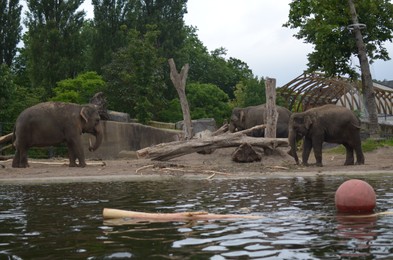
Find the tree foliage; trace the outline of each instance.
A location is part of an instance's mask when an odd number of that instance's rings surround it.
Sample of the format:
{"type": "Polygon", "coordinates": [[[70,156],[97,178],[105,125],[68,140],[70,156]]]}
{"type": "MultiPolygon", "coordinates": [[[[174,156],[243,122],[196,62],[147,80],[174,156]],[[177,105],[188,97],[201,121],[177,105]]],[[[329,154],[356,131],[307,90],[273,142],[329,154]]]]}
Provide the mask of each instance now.
{"type": "Polygon", "coordinates": [[[106,92],[109,104],[112,109],[130,113],[131,117],[136,117],[139,121],[143,123],[153,119],[158,110],[162,105],[162,94],[164,90],[164,86],[162,69],[164,60],[159,55],[155,44],[159,33],[151,27],[143,36],[137,30],[130,30],[128,37],[128,46],[116,52],[111,63],[104,67],[104,77],[107,81],[108,87],[106,92]]]}
{"type": "Polygon", "coordinates": [[[246,79],[238,83],[234,92],[235,98],[232,102],[232,107],[244,107],[258,105],[262,104],[266,102],[265,83],[263,78],[259,79],[256,77],[246,79]]]}
{"type": "MultiPolygon", "coordinates": [[[[214,118],[217,124],[221,125],[229,116],[231,112],[228,95],[215,85],[211,84],[189,83],[186,87],[186,94],[190,109],[191,119],[210,118],[214,118]]],[[[159,115],[162,120],[169,122],[175,122],[183,120],[182,112],[179,98],[175,98],[168,102],[166,109],[162,110],[159,115]]]]}
{"type": "Polygon", "coordinates": [[[5,64],[0,64],[0,121],[4,120],[4,111],[7,107],[7,104],[11,101],[13,96],[15,92],[16,86],[13,81],[13,76],[10,71],[8,66],[5,64]]]}
{"type": "Polygon", "coordinates": [[[192,119],[209,118],[214,118],[219,126],[222,124],[224,120],[228,118],[230,114],[229,99],[228,95],[222,90],[216,86],[212,84],[202,84],[192,83],[186,86],[187,99],[189,101],[191,117],[192,119]]]}
{"type": "MultiPolygon", "coordinates": [[[[25,22],[27,32],[22,37],[24,46],[14,58],[11,70],[6,71],[11,75],[1,75],[5,88],[0,90],[0,98],[12,99],[2,111],[11,115],[9,120],[13,121],[16,117],[13,111],[20,111],[27,106],[22,103],[31,104],[39,101],[60,100],[69,102],[84,103],[98,90],[102,90],[107,97],[109,109],[126,112],[143,123],[152,119],[175,121],[183,119],[176,91],[169,78],[168,58],[172,58],[181,66],[189,62],[190,68],[188,79],[190,103],[194,104],[193,118],[204,117],[214,117],[220,123],[225,117],[229,99],[235,98],[235,86],[240,82],[246,86],[245,93],[258,85],[251,71],[246,63],[233,57],[227,57],[227,51],[223,47],[209,51],[198,38],[196,28],[186,26],[184,22],[187,0],[92,0],[94,11],[94,19],[84,20],[84,12],[79,9],[83,0],[60,1],[56,0],[26,0],[28,10],[25,22]],[[14,94],[9,95],[5,92],[12,90],[14,94]]],[[[0,3],[1,11],[5,10],[3,4],[12,2],[16,8],[19,0],[7,0],[0,3]]],[[[17,30],[9,24],[0,23],[0,28],[8,31],[17,30]]],[[[258,97],[250,94],[250,99],[258,97]]]]}
{"type": "Polygon", "coordinates": [[[36,90],[34,92],[27,88],[19,86],[15,83],[15,77],[10,70],[6,64],[0,64],[0,122],[3,133],[8,133],[12,131],[13,123],[18,115],[26,108],[39,102],[39,98],[42,92],[36,90]]]}
{"type": "MultiPolygon", "coordinates": [[[[329,75],[343,75],[347,74],[356,79],[357,75],[356,69],[351,64],[351,55],[357,56],[358,52],[352,32],[348,29],[348,25],[352,24],[348,3],[347,1],[335,0],[327,0],[323,1],[313,0],[297,0],[290,3],[290,11],[288,20],[283,26],[299,30],[294,36],[299,39],[303,39],[306,43],[310,43],[315,45],[314,51],[308,55],[308,66],[309,71],[322,71],[329,75]]],[[[392,41],[393,33],[393,6],[390,0],[359,0],[355,2],[360,24],[365,24],[366,28],[362,32],[367,51],[367,54],[371,62],[377,59],[388,60],[389,58],[388,53],[383,44],[387,41],[392,41]]]]}
{"type": "Polygon", "coordinates": [[[0,3],[0,64],[4,63],[11,67],[12,63],[17,51],[17,45],[21,38],[21,34],[22,28],[20,23],[21,17],[22,5],[19,4],[19,0],[1,0],[0,3]]]}
{"type": "Polygon", "coordinates": [[[88,72],[80,74],[75,78],[73,80],[72,78],[64,80],[58,82],[56,87],[54,89],[55,96],[50,100],[57,101],[70,102],[74,103],[83,104],[89,103],[89,100],[98,92],[104,91],[106,85],[104,79],[95,72],[88,72]]]}
{"type": "Polygon", "coordinates": [[[84,0],[55,1],[27,0],[28,9],[26,23],[28,29],[24,44],[25,44],[30,79],[33,87],[44,87],[46,91],[44,99],[48,98],[52,96],[52,89],[58,81],[76,76],[82,69],[83,63],[80,58],[82,47],[83,49],[80,33],[84,20],[84,11],[77,11],[84,0]]]}
{"type": "Polygon", "coordinates": [[[93,26],[94,30],[92,36],[92,47],[90,67],[89,68],[98,72],[101,72],[102,67],[111,61],[112,54],[122,47],[126,46],[127,29],[135,26],[136,17],[131,16],[132,12],[137,1],[119,0],[91,0],[94,8],[94,15],[93,26]]]}

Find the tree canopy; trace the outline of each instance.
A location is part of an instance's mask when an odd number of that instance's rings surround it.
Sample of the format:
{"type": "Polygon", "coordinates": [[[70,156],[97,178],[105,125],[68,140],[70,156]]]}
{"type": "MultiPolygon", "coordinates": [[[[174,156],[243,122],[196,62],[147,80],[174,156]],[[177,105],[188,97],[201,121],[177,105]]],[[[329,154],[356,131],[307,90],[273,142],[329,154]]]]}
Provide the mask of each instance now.
{"type": "Polygon", "coordinates": [[[72,78],[59,81],[54,89],[55,96],[50,100],[57,101],[70,102],[72,103],[85,104],[89,103],[89,100],[97,93],[105,90],[105,82],[100,75],[95,72],[87,72],[85,73],[79,74],[76,78],[72,78]]]}
{"type": "MultiPolygon", "coordinates": [[[[308,67],[309,71],[322,71],[329,75],[349,75],[356,78],[357,74],[356,70],[351,63],[351,55],[357,56],[357,50],[354,38],[348,27],[352,22],[349,7],[347,1],[333,0],[317,1],[319,0],[297,0],[290,3],[289,19],[283,26],[299,30],[294,36],[299,39],[303,39],[307,43],[315,44],[314,51],[308,55],[308,67]]],[[[355,2],[360,24],[365,24],[366,28],[362,32],[366,46],[368,56],[371,62],[377,59],[388,60],[389,56],[384,44],[387,41],[391,41],[393,36],[393,6],[389,0],[359,0],[355,2]]]]}
{"type": "Polygon", "coordinates": [[[155,110],[160,107],[164,85],[162,78],[163,75],[162,70],[164,60],[158,54],[158,50],[154,46],[159,34],[153,27],[142,36],[137,30],[130,30],[128,37],[128,45],[116,52],[111,63],[104,67],[104,77],[108,84],[107,92],[109,104],[113,109],[129,113],[133,117],[137,118],[141,122],[146,122],[154,118],[155,110]]]}
{"type": "Polygon", "coordinates": [[[53,1],[27,0],[28,9],[26,23],[28,30],[24,39],[25,49],[25,53],[28,57],[28,71],[31,82],[34,87],[44,87],[45,91],[45,98],[50,98],[53,94],[52,90],[57,81],[76,76],[81,69],[82,63],[80,59],[81,50],[83,48],[80,36],[80,32],[83,25],[85,15],[83,11],[77,11],[84,0],[53,1]]]}
{"type": "Polygon", "coordinates": [[[22,5],[19,4],[19,0],[2,0],[0,3],[0,59],[0,64],[5,63],[10,67],[16,54],[17,50],[17,45],[21,39],[21,35],[22,27],[20,23],[21,17],[22,5]]]}
{"type": "MultiPolygon", "coordinates": [[[[223,46],[210,52],[197,37],[197,28],[185,25],[184,15],[187,11],[187,0],[92,0],[94,11],[94,18],[85,20],[85,12],[80,9],[83,0],[60,1],[56,0],[26,0],[25,34],[23,34],[21,48],[16,48],[20,38],[14,33],[16,41],[9,41],[11,52],[17,51],[7,66],[1,68],[2,87],[0,104],[2,111],[0,115],[0,122],[13,121],[22,109],[41,101],[54,100],[81,103],[85,103],[94,95],[94,91],[102,91],[107,99],[109,109],[128,113],[142,123],[153,120],[181,121],[181,111],[177,101],[178,97],[169,76],[168,58],[173,58],[180,67],[187,63],[191,65],[186,89],[187,95],[193,105],[192,117],[214,117],[218,123],[224,121],[229,113],[231,101],[238,98],[235,94],[236,85],[241,81],[243,93],[250,93],[250,97],[259,97],[265,87],[254,80],[256,78],[246,63],[234,57],[227,57],[227,51],[223,46]]],[[[11,32],[7,34],[0,34],[1,44],[5,38],[21,29],[21,16],[19,0],[8,0],[0,2],[1,20],[0,32],[11,32]],[[12,18],[4,16],[12,13],[12,18]]],[[[2,63],[7,63],[3,57],[2,63]]]]}
{"type": "MultiPolygon", "coordinates": [[[[358,52],[353,35],[348,26],[352,24],[348,2],[339,0],[327,0],[323,1],[313,0],[297,0],[290,3],[290,11],[288,20],[283,26],[299,30],[294,36],[314,45],[314,51],[308,55],[308,67],[309,71],[322,71],[329,75],[348,75],[355,79],[358,75],[356,70],[351,63],[352,54],[357,56],[358,52]]],[[[365,45],[366,45],[367,54],[371,62],[377,59],[388,60],[389,56],[384,44],[387,41],[392,41],[393,35],[393,6],[390,0],[357,0],[355,3],[360,23],[365,24],[366,28],[362,30],[365,45]]]]}

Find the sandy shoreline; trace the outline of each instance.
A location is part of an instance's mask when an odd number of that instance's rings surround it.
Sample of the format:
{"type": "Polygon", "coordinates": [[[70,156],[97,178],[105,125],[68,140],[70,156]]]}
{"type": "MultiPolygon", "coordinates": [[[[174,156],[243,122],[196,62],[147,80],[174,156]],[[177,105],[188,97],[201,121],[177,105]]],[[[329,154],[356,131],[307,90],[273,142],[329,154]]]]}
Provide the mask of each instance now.
{"type": "MultiPolygon", "coordinates": [[[[173,178],[182,178],[199,180],[248,178],[308,177],[329,175],[342,176],[355,176],[385,174],[393,174],[393,147],[383,147],[365,154],[366,161],[365,165],[343,166],[345,154],[337,154],[323,153],[323,159],[324,167],[311,166],[307,167],[295,165],[293,158],[287,155],[285,149],[280,149],[273,155],[263,157],[261,162],[247,163],[236,163],[231,160],[231,155],[234,149],[230,148],[220,149],[209,155],[204,155],[195,153],[176,158],[166,162],[152,161],[148,159],[140,159],[124,158],[115,160],[95,161],[88,161],[88,166],[84,168],[71,168],[67,166],[68,160],[63,158],[47,160],[29,160],[30,168],[11,168],[11,160],[5,161],[0,161],[0,184],[34,184],[76,182],[101,182],[124,181],[167,180],[173,178]]],[[[313,158],[309,157],[311,164],[313,158]]]]}

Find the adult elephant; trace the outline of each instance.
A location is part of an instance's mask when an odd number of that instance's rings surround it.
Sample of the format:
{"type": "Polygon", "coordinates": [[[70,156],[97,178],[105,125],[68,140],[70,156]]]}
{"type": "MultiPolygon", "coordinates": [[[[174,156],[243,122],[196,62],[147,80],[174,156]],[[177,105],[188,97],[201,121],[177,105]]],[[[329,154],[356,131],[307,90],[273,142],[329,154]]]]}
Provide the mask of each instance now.
{"type": "Polygon", "coordinates": [[[346,152],[346,156],[345,165],[354,165],[354,151],[356,152],[357,164],[364,164],[364,157],[361,146],[360,129],[360,121],[352,111],[344,107],[329,104],[319,107],[313,108],[301,113],[293,113],[290,119],[289,126],[289,135],[288,140],[291,148],[288,153],[293,156],[297,164],[299,164],[298,157],[296,151],[296,141],[303,138],[303,151],[302,155],[303,165],[308,165],[308,160],[311,150],[313,148],[317,166],[322,166],[322,146],[323,142],[335,143],[344,145],[346,152]]]}
{"type": "MultiPolygon", "coordinates": [[[[230,121],[229,130],[231,132],[239,131],[251,128],[257,125],[266,124],[266,104],[261,104],[263,105],[244,107],[246,108],[235,108],[233,109],[230,121]]],[[[276,137],[281,138],[288,138],[288,127],[289,119],[292,113],[287,109],[280,106],[276,106],[278,114],[277,124],[276,131],[276,137]]],[[[262,129],[261,131],[253,132],[251,136],[258,137],[264,137],[264,132],[262,129]]]]}
{"type": "Polygon", "coordinates": [[[86,165],[81,136],[84,133],[89,133],[95,136],[96,140],[94,144],[90,144],[89,150],[94,151],[99,147],[103,139],[103,132],[98,111],[94,105],[81,105],[69,103],[57,102],[41,103],[26,109],[18,117],[14,128],[13,139],[13,144],[16,148],[16,152],[11,167],[22,168],[28,167],[27,152],[30,147],[44,147],[58,144],[66,142],[68,148],[70,167],[85,167],[86,165]],[[78,158],[79,164],[75,163],[78,158]]]}

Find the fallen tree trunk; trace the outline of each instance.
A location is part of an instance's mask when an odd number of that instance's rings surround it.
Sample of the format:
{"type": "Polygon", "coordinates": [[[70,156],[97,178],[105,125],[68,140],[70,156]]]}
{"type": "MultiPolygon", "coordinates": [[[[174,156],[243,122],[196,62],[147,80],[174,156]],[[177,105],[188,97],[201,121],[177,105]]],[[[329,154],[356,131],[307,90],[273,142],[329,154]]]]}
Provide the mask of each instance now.
{"type": "Polygon", "coordinates": [[[12,140],[13,133],[11,133],[0,137],[0,144],[5,143],[13,141],[12,140]]]}
{"type": "Polygon", "coordinates": [[[113,219],[126,218],[139,219],[145,221],[169,221],[167,222],[174,221],[203,220],[233,219],[257,219],[264,218],[261,216],[246,215],[230,214],[213,214],[205,212],[191,212],[169,213],[151,213],[131,211],[106,208],[103,209],[103,219],[113,219]]]}
{"type": "Polygon", "coordinates": [[[216,149],[230,147],[237,147],[242,144],[247,143],[252,146],[266,149],[271,149],[273,150],[278,147],[284,147],[288,146],[288,142],[286,138],[257,138],[246,136],[246,134],[260,128],[264,128],[264,125],[260,125],[240,132],[223,134],[218,136],[212,136],[201,139],[193,139],[186,141],[177,141],[168,143],[164,143],[142,149],[137,151],[138,158],[149,158],[153,160],[165,161],[174,158],[191,153],[203,151],[211,149],[216,149]]]}

